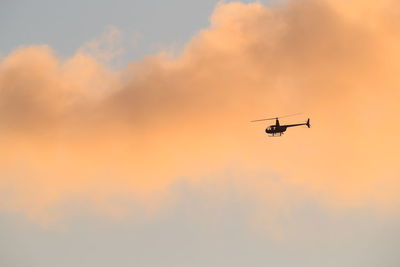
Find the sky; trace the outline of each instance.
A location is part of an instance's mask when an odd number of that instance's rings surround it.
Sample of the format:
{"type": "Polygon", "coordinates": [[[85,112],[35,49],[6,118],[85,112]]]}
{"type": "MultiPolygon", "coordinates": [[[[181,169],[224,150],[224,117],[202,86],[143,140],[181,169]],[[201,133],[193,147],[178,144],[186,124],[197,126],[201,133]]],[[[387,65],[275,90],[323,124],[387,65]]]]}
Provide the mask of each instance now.
{"type": "Polygon", "coordinates": [[[0,3],[0,221],[0,266],[20,267],[31,266],[219,266],[350,266],[398,266],[400,261],[396,248],[400,246],[398,128],[400,122],[398,69],[400,60],[399,3],[391,0],[369,1],[298,0],[259,2],[180,1],[9,1],[5,0],[0,3]],[[269,122],[250,123],[251,120],[301,112],[298,116],[283,118],[282,123],[298,123],[311,118],[311,127],[293,127],[281,138],[268,138],[264,131],[269,122]]]}

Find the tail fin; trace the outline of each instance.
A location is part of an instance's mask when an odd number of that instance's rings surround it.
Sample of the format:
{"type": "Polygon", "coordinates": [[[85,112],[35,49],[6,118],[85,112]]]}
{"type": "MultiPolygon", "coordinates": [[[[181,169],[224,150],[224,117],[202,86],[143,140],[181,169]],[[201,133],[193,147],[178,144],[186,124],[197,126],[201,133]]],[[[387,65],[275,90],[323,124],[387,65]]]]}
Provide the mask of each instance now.
{"type": "Polygon", "coordinates": [[[306,123],[307,127],[310,128],[310,119],[308,119],[306,123]]]}

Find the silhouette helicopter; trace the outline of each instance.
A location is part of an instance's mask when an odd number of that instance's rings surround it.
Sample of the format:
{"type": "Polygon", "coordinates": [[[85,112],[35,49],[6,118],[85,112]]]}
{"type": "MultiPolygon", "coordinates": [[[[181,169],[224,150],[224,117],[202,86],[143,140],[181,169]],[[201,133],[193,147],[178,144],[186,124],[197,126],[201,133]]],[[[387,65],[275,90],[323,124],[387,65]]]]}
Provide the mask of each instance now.
{"type": "Polygon", "coordinates": [[[281,125],[279,121],[279,118],[281,118],[298,115],[299,114],[291,114],[293,115],[288,115],[279,117],[263,119],[255,120],[254,120],[250,122],[255,122],[271,120],[276,120],[275,125],[270,125],[270,126],[266,128],[265,132],[270,136],[273,137],[278,136],[282,136],[287,129],[287,128],[292,127],[300,126],[305,125],[309,128],[310,128],[310,119],[308,118],[307,122],[303,123],[295,124],[281,125]]]}

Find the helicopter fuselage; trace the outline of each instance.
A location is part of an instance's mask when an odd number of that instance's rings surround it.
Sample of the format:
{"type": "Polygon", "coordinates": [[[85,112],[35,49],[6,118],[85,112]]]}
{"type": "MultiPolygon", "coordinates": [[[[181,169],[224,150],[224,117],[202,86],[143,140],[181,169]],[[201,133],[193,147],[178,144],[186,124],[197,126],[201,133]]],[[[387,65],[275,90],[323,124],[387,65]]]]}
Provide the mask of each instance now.
{"type": "Polygon", "coordinates": [[[267,128],[266,128],[265,132],[269,134],[283,133],[284,132],[288,129],[287,128],[286,126],[274,125],[272,125],[267,128]]]}
{"type": "Polygon", "coordinates": [[[266,128],[265,132],[271,136],[282,136],[285,131],[286,131],[288,127],[293,127],[305,125],[309,128],[310,128],[310,120],[308,119],[306,123],[292,124],[284,125],[280,125],[279,121],[277,118],[276,121],[275,125],[271,125],[267,128],[266,128]]]}

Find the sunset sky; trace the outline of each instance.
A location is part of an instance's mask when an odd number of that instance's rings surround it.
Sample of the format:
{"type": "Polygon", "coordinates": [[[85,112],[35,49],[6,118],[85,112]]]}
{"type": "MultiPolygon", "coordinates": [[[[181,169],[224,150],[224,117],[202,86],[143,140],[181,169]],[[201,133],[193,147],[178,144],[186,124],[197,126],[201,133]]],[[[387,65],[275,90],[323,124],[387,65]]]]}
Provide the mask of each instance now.
{"type": "Polygon", "coordinates": [[[42,267],[133,266],[154,267],[223,266],[396,267],[400,265],[400,166],[398,157],[400,120],[400,2],[392,0],[290,0],[226,2],[210,0],[98,1],[2,0],[0,7],[0,267],[42,267]],[[297,116],[282,118],[281,123],[303,123],[310,117],[312,127],[292,127],[281,138],[269,138],[264,131],[270,122],[249,123],[251,120],[301,112],[297,116]]]}

